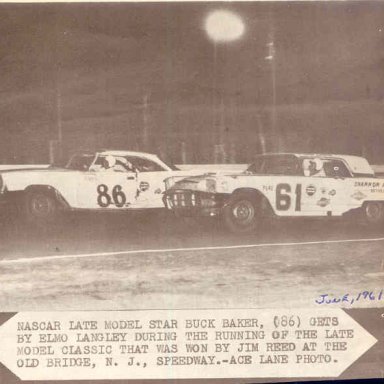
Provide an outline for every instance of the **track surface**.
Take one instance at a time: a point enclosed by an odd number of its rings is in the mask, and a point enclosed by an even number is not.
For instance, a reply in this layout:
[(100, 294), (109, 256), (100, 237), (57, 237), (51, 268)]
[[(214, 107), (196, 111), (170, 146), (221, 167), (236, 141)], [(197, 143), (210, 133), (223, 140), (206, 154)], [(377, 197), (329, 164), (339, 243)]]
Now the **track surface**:
[[(314, 301), (322, 294), (343, 295), (347, 293), (356, 295), (361, 291), (379, 291), (383, 288), (384, 274), (384, 228), (367, 228), (352, 222), (307, 220), (286, 220), (266, 223), (255, 234), (244, 236), (230, 234), (214, 222), (184, 223), (165, 214), (147, 214), (113, 215), (85, 214), (68, 217), (63, 223), (46, 229), (30, 228), (4, 215), (0, 230), (0, 307), (2, 311), (55, 309), (105, 309), (247, 307), (298, 307), (319, 306)], [(362, 300), (354, 303), (352, 307), (375, 307), (384, 305), (384, 299), (380, 301)]]

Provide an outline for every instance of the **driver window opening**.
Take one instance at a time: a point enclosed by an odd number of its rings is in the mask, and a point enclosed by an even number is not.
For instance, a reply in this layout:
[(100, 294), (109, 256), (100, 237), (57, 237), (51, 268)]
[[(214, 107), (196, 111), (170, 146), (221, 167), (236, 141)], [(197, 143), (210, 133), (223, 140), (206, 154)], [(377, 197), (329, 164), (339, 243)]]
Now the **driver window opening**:
[(119, 156), (105, 155), (107, 156), (99, 156), (93, 165), (91, 170), (95, 171), (122, 172), (134, 172), (134, 167), (125, 157)]
[(137, 157), (130, 156), (126, 158), (128, 162), (130, 162), (134, 168), (135, 169), (139, 172), (154, 172), (165, 171), (165, 169), (158, 164), (148, 159)]
[(351, 174), (344, 163), (340, 160), (334, 159), (328, 159), (310, 158), (308, 159), (304, 159), (302, 164), (304, 173), (305, 176), (314, 177), (319, 177), (342, 178), (346, 178), (351, 177)]
[(324, 165), (323, 160), (322, 160), (318, 158), (308, 158), (303, 160), (302, 166), (303, 168), (304, 176), (311, 177), (325, 177)]

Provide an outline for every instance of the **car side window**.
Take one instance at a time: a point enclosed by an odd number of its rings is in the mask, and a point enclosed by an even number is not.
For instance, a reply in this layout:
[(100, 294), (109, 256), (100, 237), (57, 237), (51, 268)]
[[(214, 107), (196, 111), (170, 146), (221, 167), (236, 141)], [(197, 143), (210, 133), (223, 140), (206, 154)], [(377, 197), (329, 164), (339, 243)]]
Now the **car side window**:
[(107, 155), (103, 155), (98, 157), (90, 170), (92, 171), (111, 172), (134, 172), (134, 168), (132, 166), (124, 157), (118, 156)]
[(165, 169), (155, 162), (151, 160), (143, 158), (131, 156), (127, 156), (126, 159), (129, 163), (131, 163), (135, 170), (139, 172), (152, 172), (165, 171)]
[(347, 168), (345, 164), (340, 160), (329, 160), (324, 162), (324, 170), (326, 177), (339, 178), (347, 178), (352, 177), (351, 173), (350, 172)]
[(278, 175), (287, 175), (298, 176), (302, 174), (297, 158), (293, 157), (283, 156), (271, 156), (270, 158), (266, 158), (263, 167), (263, 174)]
[(304, 176), (309, 177), (326, 177), (325, 171), (324, 168), (324, 161), (321, 159), (317, 157), (310, 157), (312, 158), (307, 158), (303, 159), (302, 163), (302, 167), (304, 175)]

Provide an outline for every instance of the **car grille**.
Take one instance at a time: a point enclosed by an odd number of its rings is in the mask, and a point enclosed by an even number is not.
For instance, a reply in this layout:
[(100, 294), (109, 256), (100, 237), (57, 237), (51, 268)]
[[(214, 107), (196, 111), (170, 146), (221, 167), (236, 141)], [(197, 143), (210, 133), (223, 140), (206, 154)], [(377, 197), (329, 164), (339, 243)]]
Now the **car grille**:
[(194, 207), (198, 205), (199, 205), (199, 201), (198, 197), (195, 193), (191, 192), (183, 191), (177, 192), (179, 191), (174, 191), (176, 192), (169, 193), (166, 198), (168, 207), (171, 208), (185, 208)]

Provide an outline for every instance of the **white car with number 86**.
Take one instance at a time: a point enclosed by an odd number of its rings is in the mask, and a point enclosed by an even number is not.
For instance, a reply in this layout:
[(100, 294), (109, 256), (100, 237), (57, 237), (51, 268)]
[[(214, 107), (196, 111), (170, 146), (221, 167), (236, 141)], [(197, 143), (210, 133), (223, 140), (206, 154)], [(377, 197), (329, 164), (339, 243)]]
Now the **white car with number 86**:
[(164, 180), (171, 176), (186, 176), (197, 172), (189, 171), (180, 171), (175, 167), (164, 162), (157, 155), (140, 152), (126, 151), (100, 151), (98, 152), (85, 152), (74, 155), (64, 168), (49, 167), (44, 169), (40, 168), (33, 169), (1, 170), (0, 175), (0, 201), (5, 204), (14, 203), (23, 211), (28, 219), (44, 222), (54, 219), (59, 210), (88, 210), (109, 211), (158, 208), (164, 208), (162, 197), (165, 187)]

